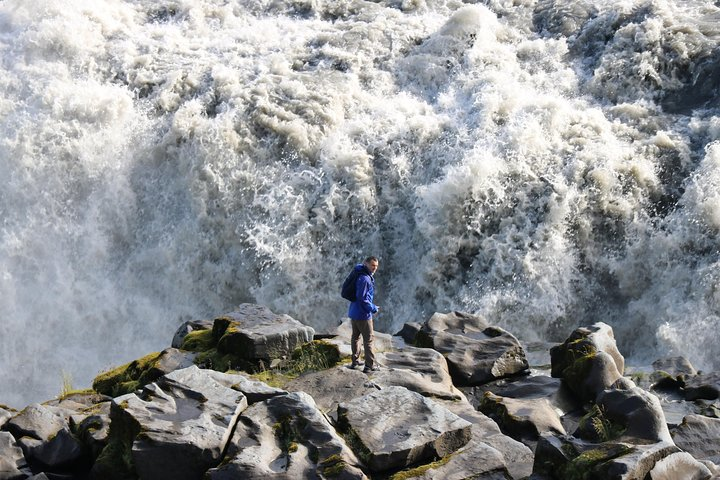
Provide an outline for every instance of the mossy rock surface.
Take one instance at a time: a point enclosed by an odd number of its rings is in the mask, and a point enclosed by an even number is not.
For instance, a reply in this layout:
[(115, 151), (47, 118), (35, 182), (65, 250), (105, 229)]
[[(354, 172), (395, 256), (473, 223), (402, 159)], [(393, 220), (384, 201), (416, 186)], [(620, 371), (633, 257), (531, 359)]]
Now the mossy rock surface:
[(153, 369), (161, 355), (161, 352), (155, 352), (99, 375), (93, 381), (93, 388), (96, 392), (115, 397), (135, 391), (141, 386), (151, 382), (160, 377), (163, 373)]
[(138, 478), (134, 465), (132, 455), (132, 446), (134, 441), (140, 433), (141, 429), (139, 424), (130, 417), (119, 419), (118, 415), (123, 415), (121, 409), (113, 404), (110, 415), (111, 421), (109, 429), (108, 443), (100, 453), (92, 468), (91, 478), (107, 480), (134, 480)]

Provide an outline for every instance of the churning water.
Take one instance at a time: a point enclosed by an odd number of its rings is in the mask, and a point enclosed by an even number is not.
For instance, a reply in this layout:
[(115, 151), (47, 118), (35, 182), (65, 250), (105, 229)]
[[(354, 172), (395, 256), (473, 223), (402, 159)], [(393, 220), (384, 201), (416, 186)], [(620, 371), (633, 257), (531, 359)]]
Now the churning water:
[(614, 327), (623, 354), (641, 361), (682, 353), (702, 369), (720, 369), (720, 142), (720, 7), (705, 0), (490, 0), (477, 2), (450, 0), (68, 0), (0, 0), (0, 402), (18, 405), (50, 398), (60, 392), (64, 374), (82, 388), (101, 370), (167, 346), (177, 325), (184, 319), (213, 317), (244, 301), (261, 303), (325, 330), (346, 313), (338, 286), (353, 264), (369, 253), (381, 257), (376, 302), (385, 309), (378, 326), (391, 333), (407, 321), (424, 321), (435, 311), (462, 310), (480, 313), (524, 339), (563, 340), (575, 326), (603, 320)]

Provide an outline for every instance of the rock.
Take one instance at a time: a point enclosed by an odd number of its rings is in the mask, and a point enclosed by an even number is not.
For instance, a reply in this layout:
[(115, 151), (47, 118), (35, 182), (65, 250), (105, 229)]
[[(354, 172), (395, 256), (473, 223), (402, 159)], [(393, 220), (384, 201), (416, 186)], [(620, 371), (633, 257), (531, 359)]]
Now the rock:
[(576, 411), (581, 405), (562, 382), (562, 380), (543, 375), (536, 375), (502, 379), (479, 386), (463, 389), (471, 403), (477, 408), (482, 400), (486, 392), (490, 392), (501, 397), (527, 399), (546, 398), (555, 408), (565, 412)]
[(213, 320), (193, 320), (185, 322), (178, 328), (173, 337), (171, 347), (179, 349), (182, 347), (186, 336), (190, 333), (196, 331), (211, 330), (213, 326)]
[(557, 437), (549, 434), (543, 434), (537, 443), (533, 468), (533, 475), (542, 478), (582, 478), (590, 480), (620, 479), (625, 480), (639, 480), (645, 477), (659, 460), (679, 451), (674, 444), (665, 442), (643, 445), (619, 442), (588, 443), (570, 436)]
[(416, 346), (436, 349), (446, 357), (455, 384), (461, 386), (469, 386), (482, 384), (500, 378), (513, 375), (526, 370), (528, 365), (523, 348), (515, 337), (501, 328), (488, 326), (483, 317), (457, 312), (452, 312), (447, 314), (435, 313), (425, 324), (416, 339)]
[(286, 395), (287, 391), (270, 386), (260, 381), (252, 379), (243, 374), (238, 372), (232, 373), (222, 373), (211, 370), (206, 370), (203, 372), (220, 384), (244, 394), (249, 405), (266, 400), (279, 395)]
[(720, 372), (714, 372), (709, 374), (702, 374), (686, 378), (683, 390), (685, 399), (690, 401), (699, 399), (714, 400), (719, 398), (720, 392)]
[(18, 412), (13, 409), (10, 409), (10, 407), (5, 407), (0, 405), (0, 428), (2, 428), (5, 423), (13, 416)]
[(112, 402), (110, 436), (108, 445), (98, 459), (92, 471), (94, 478), (114, 477), (123, 469), (131, 476), (135, 473), (141, 478), (199, 479), (208, 469), (218, 466), (238, 416), (247, 406), (247, 400), (243, 394), (226, 386), (216, 380), (218, 373), (205, 371), (194, 366), (167, 374), (143, 389), (139, 395), (134, 393), (115, 398)]
[(290, 355), (294, 349), (313, 340), (314, 330), (287, 315), (274, 313), (266, 307), (252, 304), (241, 304), (236, 310), (215, 319), (213, 325), (213, 335), (217, 340), (217, 348), (220, 352), (233, 354), (250, 361), (279, 359)]
[(712, 474), (709, 468), (692, 457), (689, 453), (683, 452), (678, 452), (670, 455), (658, 461), (649, 473), (652, 480), (675, 480), (679, 479), (688, 480), (707, 480), (711, 478)]
[(624, 369), (624, 359), (617, 349), (612, 329), (606, 324), (600, 322), (588, 327), (577, 328), (564, 343), (551, 348), (551, 376), (558, 378), (562, 378), (566, 385), (583, 401), (594, 401), (598, 394), (616, 384), (629, 387), (635, 385), (630, 381), (622, 376)]
[(656, 360), (652, 365), (655, 370), (651, 375), (651, 379), (653, 383), (652, 388), (657, 389), (671, 389), (673, 390), (681, 388), (685, 385), (685, 378), (691, 376), (697, 375), (697, 372), (686, 357), (679, 356), (677, 357), (672, 357)]
[(408, 346), (401, 351), (395, 351), (377, 354), (377, 360), (383, 367), (380, 371), (372, 373), (372, 381), (381, 387), (394, 386), (401, 386), (426, 396), (451, 400), (464, 400), (464, 395), (454, 387), (445, 358), (437, 351), (425, 348), (417, 348)]
[(48, 406), (37, 404), (31, 404), (8, 421), (3, 428), (8, 431), (16, 438), (28, 462), (52, 469), (69, 468), (81, 461), (84, 454), (82, 446), (78, 439), (72, 435), (66, 416), (68, 412), (57, 407)]
[(0, 479), (5, 480), (18, 480), (27, 478), (29, 472), (23, 452), (16, 442), (13, 436), (8, 432), (0, 431)]
[(620, 438), (635, 442), (650, 443), (665, 442), (672, 443), (672, 438), (668, 429), (660, 402), (656, 396), (637, 387), (626, 390), (607, 390), (598, 396), (597, 404), (607, 420), (612, 424), (617, 426), (618, 430), (623, 432)]
[(507, 435), (530, 446), (534, 446), (540, 435), (547, 432), (562, 435), (566, 433), (559, 416), (547, 398), (523, 399), (518, 399), (502, 397), (487, 392), (479, 407), (480, 411), (495, 421), (503, 432)]
[(93, 459), (97, 458), (100, 453), (107, 444), (109, 435), (111, 402), (105, 402), (97, 404), (94, 408), (86, 409), (84, 417), (73, 429), (77, 437), (88, 449)]
[(174, 348), (170, 348), (158, 353), (150, 354), (97, 376), (93, 382), (93, 389), (97, 392), (114, 397), (135, 391), (161, 377), (175, 370), (187, 368), (193, 364), (196, 354), (191, 352), (182, 351)]
[(720, 419), (713, 418), (697, 415), (688, 415), (678, 427), (672, 431), (673, 440), (677, 446), (697, 459), (710, 461), (716, 464), (720, 464)]
[[(505, 465), (509, 473), (509, 477), (513, 479), (524, 479), (531, 474), (533, 463), (533, 452), (528, 446), (502, 433), (496, 422), (482, 413), (477, 411), (468, 402), (441, 402), (444, 406), (457, 415), (472, 424), (472, 437), (468, 444), (457, 452), (454, 456), (472, 456), (472, 445), (477, 443), (486, 444), (502, 454)], [(479, 464), (481, 457), (474, 457)]]
[[(352, 333), (351, 319), (346, 319), (335, 330), (333, 338), (326, 339), (327, 342), (337, 346), (342, 356), (346, 357), (351, 356), (351, 348), (350, 341)], [(376, 355), (381, 352), (391, 351), (393, 348), (392, 336), (375, 330), (373, 336), (373, 350)], [(362, 348), (362, 340), (361, 342), (361, 350)]]
[(419, 394), (402, 387), (387, 387), (338, 406), (338, 427), (350, 444), (355, 452), (371, 471), (380, 472), (398, 468), (404, 468), (455, 452), (469, 441), (471, 434), (471, 424), (451, 412)]
[(369, 393), (376, 391), (378, 388), (360, 369), (352, 370), (343, 365), (328, 370), (309, 373), (288, 382), (284, 387), (289, 391), (303, 391), (309, 394), (314, 400), (319, 408), (335, 421), (338, 404), (345, 403)]
[(295, 392), (254, 404), (241, 415), (222, 466), (208, 472), (207, 478), (214, 480), (282, 478), (286, 479), (303, 478), (324, 478), (363, 479), (367, 478), (359, 467), (359, 461), (319, 410), (310, 396), (303, 392)]
[(422, 324), (414, 322), (405, 323), (400, 331), (394, 335), (401, 337), (407, 345), (414, 345), (415, 343), (416, 337), (422, 328)]

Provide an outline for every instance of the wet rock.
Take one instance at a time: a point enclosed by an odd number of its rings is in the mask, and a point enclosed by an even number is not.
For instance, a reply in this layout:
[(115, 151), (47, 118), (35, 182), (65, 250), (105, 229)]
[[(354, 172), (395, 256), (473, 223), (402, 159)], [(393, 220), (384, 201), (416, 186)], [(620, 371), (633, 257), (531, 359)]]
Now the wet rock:
[(84, 417), (76, 425), (73, 429), (77, 437), (89, 451), (92, 458), (97, 458), (100, 453), (107, 444), (109, 434), (111, 402), (102, 402), (93, 407), (87, 408), (84, 412)]
[(53, 469), (70, 467), (82, 460), (84, 453), (81, 442), (70, 432), (70, 428), (67, 418), (68, 412), (57, 407), (36, 404), (32, 404), (10, 419), (3, 428), (8, 431), (16, 438), (26, 458), (30, 464), (36, 463), (43, 467)]
[(710, 461), (716, 464), (720, 464), (720, 419), (707, 417), (699, 415), (687, 415), (679, 426), (672, 431), (673, 440), (677, 446), (697, 459)]
[(502, 397), (487, 392), (479, 407), (480, 411), (494, 420), (505, 434), (528, 445), (534, 446), (540, 435), (547, 432), (562, 435), (566, 433), (559, 416), (547, 398), (523, 399), (518, 399)]
[(678, 452), (670, 455), (658, 461), (649, 473), (651, 480), (675, 480), (679, 479), (688, 480), (707, 480), (711, 478), (712, 474), (709, 468), (695, 459), (689, 454), (685, 452)]
[(264, 306), (249, 304), (241, 304), (236, 310), (215, 319), (213, 325), (213, 337), (217, 338), (217, 351), (233, 354), (250, 361), (261, 360), (279, 359), (290, 355), (294, 349), (313, 340), (314, 330), (285, 314), (276, 314)]
[[(110, 436), (108, 445), (96, 463), (93, 472), (93, 477), (98, 479), (117, 475), (118, 468), (125, 468), (131, 476), (135, 473), (141, 478), (199, 479), (208, 469), (218, 465), (238, 416), (247, 406), (247, 400), (242, 393), (230, 388), (216, 380), (218, 373), (205, 371), (194, 366), (167, 374), (145, 388), (138, 394), (134, 393), (115, 398), (112, 402)], [(118, 466), (116, 462), (124, 460), (125, 464)], [(132, 463), (127, 462), (126, 458), (132, 458)], [(112, 457), (115, 450), (120, 454)]]
[(577, 328), (564, 343), (551, 348), (552, 376), (558, 378), (562, 378), (566, 385), (581, 399), (585, 401), (594, 401), (599, 393), (613, 386), (629, 387), (634, 385), (630, 380), (623, 377), (624, 365), (624, 359), (617, 349), (612, 328), (605, 324), (600, 322), (588, 327)]
[(29, 474), (26, 461), (22, 450), (16, 442), (14, 437), (9, 433), (0, 431), (0, 479), (7, 480), (18, 480), (27, 478)]
[(366, 478), (359, 466), (358, 459), (337, 434), (310, 396), (302, 392), (295, 392), (252, 405), (240, 417), (222, 466), (209, 471), (207, 477), (213, 480), (281, 478), (285, 479), (304, 478), (325, 478), (362, 479)]
[(409, 323), (405, 323), (400, 331), (395, 334), (403, 339), (407, 345), (414, 345), (415, 343), (416, 337), (422, 328), (422, 324), (414, 322)]
[(463, 386), (478, 385), (527, 370), (528, 365), (523, 348), (514, 336), (501, 328), (489, 326), (482, 317), (458, 312), (452, 312), (447, 314), (435, 313), (425, 324), (416, 337), (416, 346), (432, 348), (443, 354), (447, 359), (450, 371), (456, 385)]
[(655, 371), (651, 374), (651, 379), (653, 383), (652, 388), (657, 389), (669, 389), (673, 390), (681, 388), (685, 385), (685, 378), (697, 375), (697, 372), (686, 357), (678, 356), (656, 360), (652, 365)]
[(720, 371), (707, 374), (701, 374), (686, 378), (683, 392), (686, 400), (695, 400), (699, 399), (714, 400), (719, 398), (720, 394)]
[(402, 387), (387, 387), (338, 406), (338, 427), (359, 457), (372, 472), (380, 472), (426, 462), (435, 457), (443, 457), (458, 450), (469, 442), (471, 434), (471, 424), (451, 412), (419, 394)]
[(211, 330), (213, 326), (213, 320), (192, 320), (185, 322), (178, 328), (173, 337), (171, 345), (174, 348), (180, 349), (183, 345), (186, 336), (192, 332), (207, 330)]
[(441, 353), (431, 349), (411, 347), (407, 346), (402, 350), (377, 354), (377, 361), (383, 366), (381, 370), (372, 374), (372, 381), (381, 387), (394, 386), (401, 386), (426, 396), (454, 400), (464, 399), (464, 395), (454, 387), (448, 368), (447, 362)]

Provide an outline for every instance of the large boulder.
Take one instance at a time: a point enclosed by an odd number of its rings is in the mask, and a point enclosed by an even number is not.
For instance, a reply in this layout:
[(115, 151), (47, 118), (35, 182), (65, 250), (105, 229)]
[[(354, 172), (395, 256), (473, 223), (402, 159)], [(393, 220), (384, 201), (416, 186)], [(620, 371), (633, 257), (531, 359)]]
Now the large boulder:
[(172, 478), (176, 480), (189, 480), (201, 478), (207, 470), (218, 465), (229, 440), (238, 416), (248, 405), (244, 394), (225, 385), (217, 380), (218, 372), (209, 373), (194, 366), (167, 374), (145, 388), (138, 394), (133, 393), (115, 398), (112, 402), (110, 436), (107, 446), (96, 462), (93, 471), (93, 478), (122, 478), (121, 473), (142, 478)]
[(7, 432), (0, 431), (0, 479), (5, 480), (18, 480), (27, 478), (30, 474), (23, 452), (11, 434)]
[(689, 453), (683, 452), (676, 452), (658, 461), (649, 473), (651, 480), (676, 480), (680, 479), (687, 480), (709, 480), (713, 475), (709, 468), (694, 458)]
[[(351, 320), (348, 318), (343, 321), (335, 330), (332, 337), (324, 340), (337, 346), (341, 355), (346, 357), (351, 355), (351, 345), (350, 343), (352, 332)], [(375, 330), (373, 334), (373, 351), (377, 354), (381, 352), (389, 351), (393, 349), (393, 340), (391, 335)], [(360, 347), (362, 351), (362, 336), (361, 338)]]
[(673, 440), (677, 446), (697, 459), (710, 461), (716, 464), (720, 464), (720, 419), (707, 417), (699, 415), (687, 415), (679, 426), (672, 431)]
[(447, 362), (443, 355), (432, 349), (411, 347), (407, 346), (401, 350), (382, 353), (377, 354), (377, 360), (383, 367), (380, 371), (372, 373), (372, 381), (381, 387), (394, 386), (401, 386), (426, 396), (451, 400), (463, 400), (464, 396), (453, 384), (448, 368)]
[(217, 339), (217, 348), (220, 352), (233, 354), (250, 361), (280, 359), (288, 356), (298, 347), (313, 340), (314, 330), (289, 316), (284, 314), (276, 314), (264, 306), (252, 304), (241, 304), (237, 309), (215, 319), (213, 326), (213, 337)]
[(523, 348), (514, 336), (501, 328), (488, 325), (483, 317), (459, 312), (436, 313), (425, 323), (416, 337), (415, 346), (432, 348), (443, 354), (447, 359), (451, 375), (456, 385), (467, 386), (482, 384), (497, 379), (513, 375), (528, 370), (528, 365)]
[(591, 326), (577, 328), (564, 343), (551, 348), (551, 376), (561, 379), (581, 400), (594, 402), (599, 393), (614, 386), (629, 387), (634, 385), (631, 381), (623, 377), (624, 367), (624, 359), (617, 349), (612, 328), (606, 324), (600, 322)]
[(488, 391), (479, 407), (480, 411), (494, 420), (505, 434), (528, 445), (534, 446), (540, 435), (547, 432), (562, 435), (566, 433), (559, 416), (549, 400), (545, 398), (526, 399), (508, 398), (495, 395)]
[(663, 411), (658, 398), (651, 393), (637, 387), (625, 390), (621, 389), (607, 390), (598, 395), (597, 403), (598, 409), (609, 423), (614, 426), (620, 434), (621, 439), (635, 443), (656, 443), (661, 442), (672, 443), (672, 438), (666, 423)]
[(81, 443), (71, 432), (68, 420), (69, 412), (61, 408), (37, 404), (31, 404), (8, 421), (3, 428), (8, 431), (16, 438), (27, 460), (31, 465), (35, 464), (42, 468), (47, 468), (52, 470), (70, 468), (82, 461), (85, 452)]
[(402, 387), (387, 387), (338, 406), (338, 427), (359, 457), (371, 471), (378, 472), (407, 467), (450, 454), (467, 444), (471, 436), (471, 424), (451, 412), (419, 394)]
[(14, 409), (0, 405), (0, 428), (13, 416), (17, 413)]
[(240, 417), (222, 466), (209, 471), (207, 478), (214, 480), (282, 478), (282, 479), (321, 478), (365, 479), (357, 458), (338, 435), (310, 396), (303, 392), (295, 392), (252, 405)]

